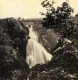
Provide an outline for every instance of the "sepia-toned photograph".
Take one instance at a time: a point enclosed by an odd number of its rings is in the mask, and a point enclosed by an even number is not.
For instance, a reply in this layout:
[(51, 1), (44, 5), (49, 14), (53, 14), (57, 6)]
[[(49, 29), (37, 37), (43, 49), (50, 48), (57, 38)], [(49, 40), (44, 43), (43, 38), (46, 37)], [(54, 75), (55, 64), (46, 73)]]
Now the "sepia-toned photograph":
[(0, 0), (0, 80), (78, 80), (78, 36), (78, 0)]

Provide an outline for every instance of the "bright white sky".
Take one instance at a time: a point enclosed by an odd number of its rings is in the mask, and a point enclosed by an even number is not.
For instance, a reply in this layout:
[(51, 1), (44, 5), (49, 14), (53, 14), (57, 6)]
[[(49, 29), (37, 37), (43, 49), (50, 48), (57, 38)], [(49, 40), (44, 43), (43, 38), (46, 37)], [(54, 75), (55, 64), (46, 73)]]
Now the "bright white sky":
[[(41, 6), (41, 2), (44, 0), (0, 0), (0, 18), (11, 17), (15, 17), (16, 18), (20, 17), (25, 18), (38, 18), (42, 17), (40, 13), (38, 12), (42, 11), (40, 12), (45, 12), (45, 9)], [(75, 12), (74, 13), (74, 14), (78, 13), (78, 0), (69, 0), (69, 2), (71, 6), (72, 7), (73, 7)], [(57, 6), (61, 5), (62, 2), (67, 0), (55, 0), (56, 4), (55, 2), (55, 6)]]

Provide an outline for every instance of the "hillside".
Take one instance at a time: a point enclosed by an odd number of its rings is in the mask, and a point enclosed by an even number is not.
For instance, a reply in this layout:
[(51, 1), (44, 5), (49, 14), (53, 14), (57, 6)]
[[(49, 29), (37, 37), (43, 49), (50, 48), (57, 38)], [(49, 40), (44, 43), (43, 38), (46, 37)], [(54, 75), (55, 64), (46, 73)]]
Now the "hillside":
[(25, 60), (26, 52), (26, 46), (28, 38), (25, 36), (28, 36), (28, 29), (23, 26), (22, 22), (20, 22), (16, 19), (12, 18), (7, 18), (5, 19), (0, 19), (0, 80), (21, 80), (25, 79), (25, 80), (27, 79), (27, 75), (29, 71), (29, 69), (28, 65)]
[[(76, 47), (77, 45), (78, 44), (74, 43), (69, 44), (63, 43), (61, 47), (63, 46), (65, 47), (55, 53), (52, 52), (52, 49), (57, 45), (56, 42), (58, 38), (58, 33), (56, 33), (51, 29), (47, 29), (42, 26), (41, 21), (42, 20), (34, 20), (34, 23), (32, 20), (28, 20), (28, 22), (19, 20), (12, 18), (7, 18), (5, 19), (0, 19), (0, 80), (27, 80), (28, 75), (30, 79), (31, 80), (63, 80), (73, 80), (71, 79), (77, 80), (78, 78), (78, 48)], [(29, 67), (25, 60), (26, 56), (26, 48), (29, 36), (28, 38), (29, 30), (24, 26), (31, 24), (34, 26), (34, 29), (37, 33), (39, 38), (39, 42), (53, 55), (53, 59), (49, 62), (43, 65), (37, 65), (35, 66), (31, 69), (29, 69)], [(75, 39), (76, 41), (78, 40), (76, 39)], [(77, 37), (77, 34), (76, 35)]]
[[(78, 77), (78, 73), (77, 75), (78, 71), (78, 67), (77, 69), (78, 63), (78, 56), (77, 58), (78, 54), (78, 49), (76, 48), (77, 44), (75, 45), (74, 43), (66, 45), (67, 44), (61, 44), (66, 47), (61, 50), (54, 53), (50, 51), (58, 44), (56, 42), (58, 38), (58, 33), (56, 33), (51, 29), (47, 29), (42, 26), (41, 21), (42, 20), (38, 21), (40, 20), (30, 20), (26, 23), (29, 23), (28, 26), (29, 24), (34, 26), (34, 29), (37, 33), (39, 38), (39, 42), (52, 54), (53, 54), (54, 57), (51, 62), (48, 63), (43, 65), (39, 65), (35, 66), (32, 70), (32, 73), (30, 77), (31, 79), (38, 80), (38, 79), (41, 80), (45, 80), (46, 77), (46, 80), (68, 80), (77, 79)], [(78, 39), (74, 38), (74, 40), (73, 38), (74, 42)], [(76, 23), (75, 24), (76, 26)]]

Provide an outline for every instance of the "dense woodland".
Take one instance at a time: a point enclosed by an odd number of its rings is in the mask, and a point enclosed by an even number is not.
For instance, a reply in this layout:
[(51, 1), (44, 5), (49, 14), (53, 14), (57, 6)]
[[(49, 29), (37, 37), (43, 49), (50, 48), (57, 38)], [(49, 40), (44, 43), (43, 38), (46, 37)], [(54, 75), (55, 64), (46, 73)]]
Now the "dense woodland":
[[(38, 33), (39, 41), (54, 57), (51, 61), (46, 64), (42, 65), (38, 65), (34, 66), (30, 71), (28, 64), (26, 62), (26, 47), (28, 40), (29, 36), (28, 38), (29, 31), (28, 28), (25, 27), (25, 25), (28, 25), (24, 22), (27, 20), (23, 19), (19, 19), (10, 18), (0, 19), (0, 80), (27, 80), (28, 75), (30, 78), (30, 80), (73, 80), (71, 79), (76, 80), (78, 79), (78, 14), (74, 16), (71, 16), (71, 14), (73, 11), (73, 9), (67, 4), (69, 3), (64, 2), (60, 8), (59, 6), (56, 10), (53, 6), (54, 3), (50, 4), (48, 1), (46, 5), (44, 0), (42, 4), (42, 5), (44, 8), (48, 8), (46, 14), (42, 13), (42, 15), (46, 15), (45, 16), (40, 22), (39, 24), (36, 24), (40, 21), (34, 20), (32, 20), (32, 22), (36, 21), (34, 27), (35, 25), (34, 30)], [(53, 52), (53, 50), (57, 45), (56, 41), (57, 41), (59, 34), (62, 41), (58, 47), (61, 46), (61, 47), (63, 46), (65, 47), (56, 52)], [(73, 42), (69, 44), (64, 42), (64, 39), (67, 38), (71, 40)]]
[(8, 18), (4, 19), (0, 19), (0, 80), (24, 80), (24, 78), (26, 79), (28, 72), (29, 74), (29, 70), (28, 63), (27, 65), (25, 59), (26, 53), (26, 46), (28, 38), (27, 39), (29, 31), (26, 27), (25, 29), (25, 27), (21, 22), (13, 18)]

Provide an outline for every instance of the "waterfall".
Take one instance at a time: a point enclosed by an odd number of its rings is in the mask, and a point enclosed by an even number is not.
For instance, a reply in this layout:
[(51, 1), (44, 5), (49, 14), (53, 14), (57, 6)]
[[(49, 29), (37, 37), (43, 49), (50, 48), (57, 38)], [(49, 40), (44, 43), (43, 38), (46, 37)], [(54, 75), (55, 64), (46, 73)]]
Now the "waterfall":
[(34, 30), (32, 25), (29, 29), (29, 36), (30, 38), (35, 40), (38, 41), (38, 36), (36, 32)]
[(46, 62), (51, 60), (53, 56), (49, 53), (48, 53), (44, 47), (38, 42), (38, 37), (36, 33), (33, 29), (33, 27), (30, 27), (29, 30), (29, 35), (30, 39), (28, 41), (27, 47), (26, 48), (27, 52), (26, 57), (26, 61), (29, 65), (30, 69), (31, 68), (37, 64), (45, 64)]

